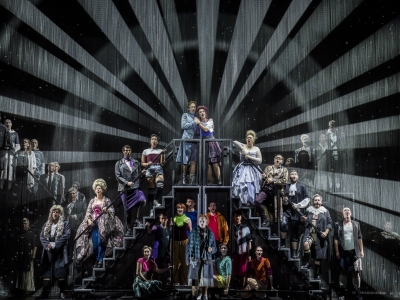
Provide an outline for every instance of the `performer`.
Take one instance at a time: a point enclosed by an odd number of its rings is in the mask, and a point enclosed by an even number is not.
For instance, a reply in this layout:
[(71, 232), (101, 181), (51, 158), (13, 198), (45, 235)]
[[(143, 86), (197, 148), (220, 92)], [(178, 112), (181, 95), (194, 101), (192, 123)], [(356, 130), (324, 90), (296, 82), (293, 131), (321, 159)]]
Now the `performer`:
[(66, 279), (68, 275), (68, 265), (67, 245), (70, 234), (69, 222), (64, 220), (64, 213), (63, 208), (59, 205), (55, 205), (51, 207), (47, 222), (43, 225), (40, 236), (40, 239), (43, 249), (41, 260), (41, 264), (43, 268), (43, 287), (42, 294), (37, 298), (41, 299), (45, 299), (49, 297), (49, 291), (51, 288), (53, 279), (57, 279), (60, 292), (60, 299), (65, 299), (65, 295)]
[(347, 283), (347, 272), (352, 272), (353, 276), (353, 285), (359, 300), (363, 299), (360, 292), (360, 285), (361, 281), (360, 276), (360, 272), (362, 269), (362, 263), (361, 259), (364, 258), (362, 235), (359, 223), (351, 219), (352, 214), (350, 208), (346, 207), (343, 210), (343, 219), (335, 224), (334, 239), (334, 244), (336, 255), (339, 261), (341, 272), (339, 280), (340, 286), (340, 292), (339, 296), (344, 298), (344, 293)]
[(214, 276), (214, 283), (218, 288), (222, 288), (224, 293), (222, 294), (227, 295), (229, 291), (229, 287), (232, 274), (232, 262), (231, 257), (227, 256), (228, 250), (228, 245), (226, 244), (220, 244), (219, 247), (219, 251), (221, 255), (220, 257), (219, 257), (215, 260), (215, 264), (217, 272)]
[[(152, 255), (158, 267), (162, 268), (166, 268), (170, 260), (170, 231), (168, 227), (168, 216), (164, 214), (160, 214), (159, 217), (160, 224), (150, 227), (150, 223), (146, 222), (147, 233), (150, 235), (154, 235), (154, 240)], [(165, 279), (164, 281), (160, 274), (153, 274), (153, 278), (160, 280), (163, 284), (167, 284)], [(169, 280), (171, 279), (169, 275)]]
[(332, 120), (327, 124), (329, 125), (328, 129), (326, 133), (326, 138), (328, 146), (328, 150), (330, 161), (330, 168), (332, 172), (332, 177), (329, 182), (331, 191), (335, 191), (341, 187), (341, 174), (347, 172), (343, 172), (342, 167), (346, 167), (346, 159), (347, 161), (346, 153), (340, 149), (342, 147), (342, 143), (345, 137), (344, 133), (339, 131), (336, 127), (336, 120)]
[[(183, 143), (181, 142), (177, 152), (176, 162), (183, 163), (183, 184), (189, 183), (194, 185), (195, 179), (196, 167), (196, 163), (197, 157), (192, 154), (192, 148), (196, 143), (185, 142)], [(195, 101), (190, 101), (187, 106), (188, 112), (183, 114), (181, 118), (181, 127), (183, 131), (182, 139), (195, 139), (194, 134), (195, 129), (199, 123), (199, 118), (195, 117), (196, 105), (197, 105)], [(190, 177), (189, 182), (186, 178), (187, 170), (187, 166), (190, 161)], [(182, 155), (182, 146), (183, 148), (183, 158)], [(196, 137), (199, 138), (199, 136)]]
[(227, 245), (229, 241), (229, 233), (228, 224), (225, 218), (221, 213), (217, 211), (217, 207), (215, 202), (210, 202), (209, 206), (208, 207), (209, 212), (207, 213), (207, 217), (209, 221), (207, 226), (213, 231), (216, 242), (216, 246), (219, 247), (220, 244), (224, 244)]
[[(270, 262), (268, 258), (263, 257), (263, 250), (261, 246), (257, 246), (255, 251), (256, 257), (251, 260), (251, 277), (247, 279), (247, 285), (244, 289), (248, 291), (255, 290), (266, 290), (269, 284), (272, 291), (275, 291), (273, 284), (273, 278), (272, 274), (273, 274)], [(266, 298), (265, 294), (256, 293), (256, 298)], [(248, 295), (244, 295), (245, 299), (251, 296), (251, 293)]]
[(78, 181), (74, 181), (72, 185), (72, 189), (73, 188), (77, 190), (77, 197), (76, 195), (77, 201), (82, 201), (86, 204), (85, 205), (87, 204), (85, 195), (80, 191), (79, 192), (80, 187), (80, 183)]
[[(156, 157), (161, 153), (166, 151), (158, 148), (157, 150), (157, 146), (159, 142), (159, 137), (152, 133), (150, 141), (150, 148), (143, 151), (141, 159), (141, 166), (146, 168), (146, 177), (148, 184), (148, 195), (154, 194), (153, 207), (157, 207), (161, 205), (158, 200), (162, 194), (164, 183), (164, 175), (162, 166), (164, 166), (165, 162), (165, 155), (161, 154), (156, 160)], [(151, 209), (151, 216), (153, 216), (153, 209)], [(155, 193), (154, 191), (155, 185), (156, 187)]]
[[(34, 173), (36, 169), (36, 161), (35, 156), (31, 148), (31, 143), (29, 139), (23, 139), (23, 149), (18, 151), (17, 154), (17, 166), (20, 167), (24, 166), (25, 167), (32, 173)], [(30, 190), (29, 191), (33, 190), (32, 189), (34, 184), (34, 180), (32, 176), (28, 172), (26, 179), (26, 184), (25, 188)], [(23, 171), (25, 170), (20, 170)]]
[(319, 145), (315, 151), (316, 155), (316, 174), (314, 184), (316, 189), (323, 191), (328, 191), (329, 183), (329, 177), (328, 175), (330, 171), (330, 167), (329, 165), (330, 159), (328, 155), (328, 145), (326, 141), (326, 135), (322, 133), (319, 137)]
[(207, 291), (208, 293), (208, 287), (213, 286), (213, 271), (212, 256), (217, 250), (214, 235), (208, 226), (208, 219), (206, 215), (202, 214), (198, 218), (198, 225), (192, 230), (186, 251), (186, 263), (189, 267), (188, 276), (188, 285), (192, 287), (192, 299), (196, 300), (197, 298), (199, 287), (202, 287), (202, 296), (203, 300), (207, 300), (208, 298)]
[(250, 254), (251, 248), (251, 235), (249, 227), (242, 223), (242, 213), (239, 209), (233, 212), (234, 231), (233, 234), (234, 241), (233, 244), (233, 262), (234, 262), (232, 271), (233, 283), (234, 288), (238, 289), (244, 287), (246, 280), (247, 266), (247, 262), (252, 259)]
[(153, 272), (160, 274), (166, 272), (173, 267), (170, 266), (162, 269), (159, 269), (155, 261), (151, 256), (152, 248), (148, 246), (144, 246), (142, 250), (143, 254), (143, 257), (137, 260), (136, 269), (136, 277), (133, 286), (135, 297), (139, 298), (148, 297), (153, 294), (162, 291), (162, 285), (161, 281), (155, 280), (151, 280)]
[(36, 256), (37, 247), (37, 243), (35, 234), (30, 230), (30, 222), (28, 218), (23, 218), (22, 225), (23, 223), (23, 231), (19, 237), (19, 243), (20, 251), (18, 251), (18, 269), (17, 275), (16, 288), (26, 292), (35, 292), (34, 273), (34, 260)]
[(233, 195), (240, 198), (242, 204), (247, 205), (254, 204), (256, 193), (260, 192), (261, 182), (261, 170), (256, 169), (262, 161), (262, 157), (260, 149), (254, 145), (256, 138), (256, 133), (252, 130), (248, 130), (246, 133), (246, 145), (234, 140), (233, 144), (241, 149), (240, 156), (240, 163), (234, 168), (232, 185), (233, 189)]
[(53, 198), (60, 200), (61, 198), (61, 190), (62, 186), (61, 182), (61, 178), (59, 175), (55, 174), (55, 164), (52, 162), (48, 164), (48, 173), (40, 176), (39, 181), (41, 182), (40, 189), (40, 197), (41, 199), (45, 199), (45, 205), (49, 206), (56, 203)]
[(187, 285), (187, 273), (188, 273), (185, 254), (186, 254), (186, 246), (188, 242), (188, 232), (192, 231), (192, 224), (190, 219), (183, 213), (186, 211), (186, 207), (183, 203), (179, 203), (176, 207), (177, 213), (173, 220), (173, 283), (176, 285)]
[[(222, 152), (218, 142), (208, 142), (208, 161), (207, 180), (207, 184), (209, 185), (213, 184), (213, 179), (212, 172), (214, 171), (216, 178), (217, 184), (220, 185), (222, 184), (221, 179), (220, 168), (222, 160)], [(211, 118), (208, 119), (208, 108), (204, 106), (198, 106), (196, 111), (200, 118), (200, 122), (199, 124), (201, 136), (202, 139), (214, 140), (215, 139), (213, 135), (214, 129), (214, 124)]]
[[(286, 168), (282, 166), (283, 160), (283, 155), (277, 154), (274, 158), (274, 165), (266, 167), (262, 176), (264, 181), (262, 185), (261, 190), (256, 199), (255, 204), (256, 210), (260, 216), (262, 220), (262, 227), (270, 227), (270, 222), (277, 221), (277, 204), (276, 193), (281, 192), (284, 186), (288, 179), (288, 172)], [(283, 213), (283, 209), (281, 209), (281, 214)]]
[[(191, 224), (197, 224), (198, 211), (195, 208), (196, 203), (194, 199), (191, 197), (187, 197), (186, 200), (186, 209), (184, 213), (191, 221)], [(188, 232), (188, 236), (190, 236), (190, 232), (188, 229), (187, 234)]]
[[(42, 152), (38, 149), (39, 144), (37, 139), (32, 139), (31, 142), (31, 146), (35, 156), (36, 160), (36, 168), (34, 174), (37, 179), (39, 179), (40, 176), (45, 174), (45, 165), (44, 156)], [(37, 180), (34, 180), (33, 193), (37, 193), (39, 188), (39, 185)]]
[(65, 176), (59, 173), (59, 171), (61, 168), (60, 164), (58, 162), (54, 162), (55, 166), (55, 174), (59, 175), (61, 179), (61, 195), (60, 202), (64, 202), (65, 200), (65, 196), (64, 198), (65, 192)]
[(20, 146), (19, 137), (18, 133), (12, 129), (12, 123), (10, 119), (6, 119), (4, 124), (7, 128), (10, 146), (5, 152), (4, 157), (2, 154), (3, 160), (3, 167), (0, 174), (0, 188), (3, 189), (4, 181), (8, 179), (8, 190), (10, 190), (12, 186), (13, 181), (15, 181), (15, 169), (16, 165), (14, 161), (16, 153), (20, 150)]
[[(304, 222), (308, 221), (305, 226), (305, 232), (302, 241), (303, 250), (302, 252), (305, 263), (301, 268), (310, 268), (310, 260), (311, 252), (314, 259), (315, 256), (314, 273), (314, 278), (318, 279), (320, 274), (321, 260), (325, 260), (329, 257), (327, 253), (328, 247), (328, 242), (327, 240), (329, 233), (332, 229), (332, 220), (329, 212), (322, 204), (322, 197), (318, 194), (316, 194), (312, 197), (313, 205), (306, 209), (306, 215), (302, 217), (302, 221)], [(321, 233), (320, 235), (310, 224), (313, 224)]]
[[(85, 260), (93, 254), (95, 261), (93, 265), (94, 268), (103, 268), (103, 258), (111, 254), (114, 247), (119, 247), (122, 245), (123, 231), (123, 226), (119, 218), (115, 216), (115, 211), (112, 205), (107, 210), (107, 207), (111, 204), (111, 200), (103, 195), (107, 188), (106, 182), (102, 179), (96, 179), (93, 184), (92, 187), (96, 195), (89, 203), (85, 216), (77, 231), (76, 236), (77, 237), (89, 227), (91, 227), (84, 234), (80, 236), (76, 243), (76, 249), (77, 253), (76, 264), (79, 265), (81, 261)], [(102, 212), (106, 212), (95, 222), (94, 221)]]
[(299, 236), (299, 228), (301, 224), (299, 213), (295, 210), (307, 207), (310, 201), (307, 189), (303, 184), (297, 182), (298, 178), (297, 171), (291, 169), (290, 174), (290, 183), (285, 184), (285, 195), (283, 201), (283, 216), (280, 228), (281, 234), (281, 247), (284, 248), (285, 246), (286, 236), (290, 225), (291, 239), (292, 258), (299, 258), (298, 248)]
[(302, 145), (303, 146), (295, 150), (295, 164), (301, 168), (306, 169), (310, 169), (314, 167), (314, 163), (315, 151), (313, 147), (309, 146), (309, 136), (305, 134), (302, 134), (300, 138)]
[[(125, 208), (127, 216), (127, 222), (126, 235), (132, 235), (131, 229), (133, 226), (131, 215), (133, 207), (137, 207), (136, 222), (136, 227), (142, 227), (142, 223), (139, 219), (140, 213), (141, 208), (146, 204), (146, 199), (143, 192), (140, 189), (140, 181), (138, 177), (141, 172), (141, 170), (139, 162), (131, 157), (131, 146), (125, 145), (122, 150), (124, 157), (116, 163), (115, 168), (115, 174), (118, 184), (118, 191), (121, 192), (126, 188), (125, 192), (122, 194), (121, 198)], [(134, 178), (136, 181), (134, 182)]]

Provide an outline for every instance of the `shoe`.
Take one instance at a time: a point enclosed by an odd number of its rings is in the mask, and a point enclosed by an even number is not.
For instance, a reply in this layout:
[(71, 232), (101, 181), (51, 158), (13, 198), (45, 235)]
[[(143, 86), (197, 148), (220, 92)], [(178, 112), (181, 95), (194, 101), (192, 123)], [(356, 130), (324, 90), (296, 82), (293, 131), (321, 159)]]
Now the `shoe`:
[(182, 182), (183, 185), (186, 185), (186, 175), (183, 175)]
[(103, 262), (101, 261), (99, 261), (96, 266), (95, 268), (103, 268)]
[(206, 295), (204, 295), (203, 298), (203, 300), (208, 300), (208, 296)]
[(129, 227), (126, 231), (125, 236), (132, 236), (133, 234), (130, 228)]
[(298, 259), (299, 257), (299, 251), (297, 250), (292, 250), (292, 258), (294, 259)]
[(98, 262), (98, 260), (97, 260), (93, 263), (92, 268), (97, 268)]
[(200, 294), (197, 296), (197, 300), (202, 300), (202, 294)]
[(66, 297), (64, 293), (60, 293), (59, 299), (66, 299)]
[(305, 265), (301, 266), (301, 269), (310, 269), (311, 265), (308, 261)]
[(150, 216), (149, 214), (150, 217), (154, 217), (154, 209), (151, 209), (150, 212)]
[(162, 205), (156, 200), (154, 200), (153, 203), (153, 207), (159, 207)]
[(143, 225), (139, 219), (138, 218), (135, 222), (135, 227), (143, 227)]
[(263, 220), (262, 225), (261, 223), (261, 227), (270, 227), (270, 222), (266, 220)]

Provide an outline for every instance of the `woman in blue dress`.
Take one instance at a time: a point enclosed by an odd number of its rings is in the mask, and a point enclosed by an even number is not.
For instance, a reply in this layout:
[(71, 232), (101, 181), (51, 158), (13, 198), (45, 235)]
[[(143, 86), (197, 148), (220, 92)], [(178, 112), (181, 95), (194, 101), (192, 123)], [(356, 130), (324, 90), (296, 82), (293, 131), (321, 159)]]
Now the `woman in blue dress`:
[(248, 130), (246, 133), (246, 144), (243, 144), (237, 141), (233, 141), (234, 145), (241, 149), (240, 154), (240, 163), (234, 168), (232, 185), (233, 189), (233, 195), (240, 198), (242, 204), (247, 205), (253, 204), (257, 193), (259, 192), (262, 179), (259, 165), (262, 161), (262, 157), (260, 149), (254, 145), (257, 136), (253, 130)]

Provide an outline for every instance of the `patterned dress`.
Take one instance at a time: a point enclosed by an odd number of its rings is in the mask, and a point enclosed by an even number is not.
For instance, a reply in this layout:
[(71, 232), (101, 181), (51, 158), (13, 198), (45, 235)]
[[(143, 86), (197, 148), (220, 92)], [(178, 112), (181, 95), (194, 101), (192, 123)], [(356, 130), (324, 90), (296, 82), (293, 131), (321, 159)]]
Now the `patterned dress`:
[[(145, 281), (137, 274), (133, 284), (133, 288), (135, 297), (140, 298), (147, 297), (162, 290), (162, 285), (161, 281), (155, 280), (149, 280)], [(151, 278), (151, 274), (154, 268), (158, 267), (153, 259), (149, 259), (148, 261), (143, 257), (136, 262), (142, 264), (142, 275), (146, 278)]]

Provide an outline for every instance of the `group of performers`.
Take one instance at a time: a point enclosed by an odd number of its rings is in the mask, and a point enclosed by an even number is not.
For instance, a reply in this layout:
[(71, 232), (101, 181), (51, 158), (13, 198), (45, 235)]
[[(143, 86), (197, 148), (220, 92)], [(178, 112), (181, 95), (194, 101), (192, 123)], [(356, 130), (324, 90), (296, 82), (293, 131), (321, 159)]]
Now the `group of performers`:
[[(202, 298), (207, 299), (207, 289), (211, 286), (219, 286), (226, 295), (231, 281), (235, 288), (244, 290), (273, 289), (272, 272), (269, 260), (263, 256), (263, 247), (255, 247), (255, 258), (251, 258), (252, 241), (249, 227), (241, 222), (242, 211), (235, 211), (232, 216), (234, 226), (232, 230), (233, 244), (232, 252), (234, 264), (227, 254), (229, 247), (228, 225), (225, 219), (216, 209), (216, 203), (210, 203), (208, 214), (197, 215), (193, 199), (188, 198), (186, 205), (180, 202), (176, 207), (176, 215), (168, 226), (168, 216), (160, 214), (160, 225), (150, 228), (148, 223), (144, 225), (140, 222), (141, 211), (147, 200), (140, 186), (139, 178), (145, 175), (148, 185), (148, 196), (153, 195), (152, 208), (160, 206), (164, 183), (165, 150), (158, 149), (159, 137), (153, 133), (150, 138), (150, 147), (143, 151), (140, 162), (131, 157), (132, 149), (128, 144), (122, 147), (123, 157), (115, 163), (115, 174), (127, 218), (126, 228), (116, 215), (110, 199), (104, 195), (108, 184), (102, 179), (96, 179), (92, 187), (96, 196), (86, 205), (79, 205), (78, 190), (73, 188), (68, 191), (72, 200), (66, 205), (52, 205), (48, 219), (43, 226), (40, 237), (43, 248), (41, 264), (44, 269), (42, 298), (46, 298), (54, 278), (58, 280), (61, 299), (65, 298), (65, 282), (68, 272), (68, 242), (76, 245), (76, 266), (90, 257), (94, 258), (93, 268), (104, 268), (103, 258), (111, 254), (113, 248), (122, 246), (123, 236), (132, 235), (132, 227), (146, 227), (149, 234), (156, 234), (156, 244), (152, 247), (146, 245), (143, 249), (143, 257), (138, 260), (134, 288), (136, 296), (142, 297), (161, 290), (163, 281), (153, 280), (152, 273), (162, 274), (173, 268), (172, 282), (176, 285), (191, 285), (193, 297), (198, 299), (199, 287), (202, 287)], [(249, 130), (246, 134), (246, 142), (233, 141), (234, 145), (239, 148), (240, 161), (234, 169), (232, 185), (234, 197), (239, 198), (243, 207), (253, 206), (260, 216), (263, 227), (269, 227), (280, 219), (281, 247), (286, 247), (286, 237), (289, 231), (292, 257), (296, 259), (301, 256), (304, 261), (303, 268), (309, 268), (311, 255), (315, 258), (314, 278), (319, 276), (321, 260), (327, 259), (327, 236), (334, 227), (335, 252), (342, 270), (354, 272), (354, 285), (359, 294), (361, 263), (363, 252), (362, 238), (359, 223), (351, 220), (350, 208), (343, 208), (343, 220), (333, 225), (329, 212), (322, 204), (322, 197), (316, 193), (310, 200), (306, 186), (298, 181), (298, 173), (294, 170), (289, 171), (283, 166), (284, 158), (279, 154), (275, 155), (273, 164), (261, 170), (262, 157), (260, 149), (254, 145), (257, 138), (255, 131)], [(205, 106), (197, 106), (192, 100), (188, 105), (188, 112), (183, 114), (181, 124), (183, 131), (182, 139), (206, 139), (208, 152), (204, 155), (208, 161), (207, 184), (221, 184), (222, 151), (213, 134), (214, 124)], [(197, 184), (196, 171), (199, 147), (197, 142), (188, 141), (180, 143), (176, 161), (182, 164), (182, 184)], [(1, 151), (9, 153), (8, 149), (15, 146), (10, 134), (0, 128)], [(171, 244), (173, 248), (173, 266), (168, 266), (170, 237), (173, 233), (174, 240)], [(51, 189), (52, 178), (48, 175), (41, 184)], [(246, 278), (248, 261), (250, 261), (252, 278)], [(303, 225), (305, 229), (302, 240), (298, 231)], [(49, 169), (56, 170), (57, 164), (49, 165)], [(304, 136), (303, 151), (307, 150)], [(8, 162), (3, 157), (2, 166)], [(34, 159), (30, 165), (34, 171)], [(278, 217), (278, 206), (282, 207)], [(34, 185), (33, 180), (27, 184)], [(301, 216), (304, 208), (306, 213)], [(342, 282), (346, 276), (341, 276)]]

